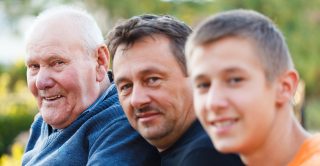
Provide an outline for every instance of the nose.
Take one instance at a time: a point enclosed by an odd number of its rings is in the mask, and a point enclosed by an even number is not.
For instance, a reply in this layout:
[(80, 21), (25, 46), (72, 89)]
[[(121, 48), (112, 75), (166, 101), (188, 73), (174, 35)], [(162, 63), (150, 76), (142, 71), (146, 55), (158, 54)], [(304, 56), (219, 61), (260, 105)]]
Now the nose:
[(209, 92), (206, 101), (206, 109), (212, 111), (218, 112), (224, 110), (228, 105), (228, 101), (227, 101), (225, 92), (224, 92), (222, 87), (217, 86), (219, 85), (212, 84), (209, 90)]
[(145, 88), (138, 85), (136, 86), (134, 86), (132, 92), (130, 102), (133, 108), (134, 107), (135, 109), (139, 109), (145, 106), (151, 102), (151, 99), (148, 93), (148, 90)]
[(45, 90), (53, 87), (54, 85), (54, 79), (53, 81), (51, 73), (48, 70), (44, 68), (40, 68), (37, 74), (36, 79), (36, 85), (37, 89), (41, 90)]

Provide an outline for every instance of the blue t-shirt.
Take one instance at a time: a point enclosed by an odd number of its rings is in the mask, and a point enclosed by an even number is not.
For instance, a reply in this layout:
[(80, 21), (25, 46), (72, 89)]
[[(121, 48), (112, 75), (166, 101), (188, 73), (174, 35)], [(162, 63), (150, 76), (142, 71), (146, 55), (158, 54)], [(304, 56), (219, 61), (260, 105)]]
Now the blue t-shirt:
[(161, 165), (164, 166), (240, 166), (245, 165), (241, 161), (240, 157), (238, 155), (230, 154), (223, 154), (218, 152), (214, 147), (210, 139), (206, 133), (203, 129), (199, 121), (197, 119), (191, 126), (184, 134), (175, 144), (165, 151), (161, 152)]

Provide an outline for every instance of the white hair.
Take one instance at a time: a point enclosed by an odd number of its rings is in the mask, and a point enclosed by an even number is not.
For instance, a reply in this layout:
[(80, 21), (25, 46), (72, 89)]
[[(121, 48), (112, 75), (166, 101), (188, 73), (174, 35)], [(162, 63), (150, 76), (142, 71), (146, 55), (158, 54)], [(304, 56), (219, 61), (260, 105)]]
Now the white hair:
[[(68, 23), (72, 26), (69, 28), (76, 28), (79, 33), (81, 39), (83, 43), (83, 46), (88, 50), (86, 51), (92, 52), (100, 45), (104, 43), (104, 41), (102, 33), (97, 23), (93, 17), (86, 11), (84, 9), (78, 8), (71, 6), (59, 6), (61, 7), (56, 7), (48, 9), (39, 14), (36, 19), (33, 25), (27, 33), (26, 36), (25, 41), (27, 45), (31, 39), (32, 41), (32, 35), (35, 31), (36, 27), (41, 26), (42, 23), (47, 20), (59, 18), (68, 18)], [(66, 21), (63, 19), (61, 19), (61, 21)]]

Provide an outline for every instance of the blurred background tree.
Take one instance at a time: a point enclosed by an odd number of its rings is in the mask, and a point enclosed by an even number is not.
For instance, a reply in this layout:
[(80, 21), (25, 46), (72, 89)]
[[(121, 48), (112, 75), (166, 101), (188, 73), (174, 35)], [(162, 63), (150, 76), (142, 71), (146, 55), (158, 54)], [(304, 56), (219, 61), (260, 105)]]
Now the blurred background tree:
[[(320, 97), (320, 86), (316, 86), (320, 79), (320, 69), (319, 65), (320, 61), (320, 46), (320, 4), (320, 0), (285, 0), (281, 1), (277, 0), (79, 0), (57, 0), (53, 1), (39, 0), (0, 0), (0, 17), (6, 21), (0, 25), (5, 25), (16, 35), (21, 39), (26, 30), (22, 23), (25, 22), (29, 25), (36, 15), (43, 10), (50, 7), (65, 4), (79, 6), (86, 9), (93, 14), (102, 30), (105, 35), (118, 21), (129, 18), (135, 15), (140, 15), (145, 13), (164, 14), (170, 14), (184, 21), (193, 27), (206, 17), (221, 11), (239, 8), (252, 9), (260, 12), (270, 17), (278, 26), (284, 34), (295, 63), (296, 67), (300, 74), (306, 85), (306, 96), (303, 108), (305, 108), (305, 127), (311, 131), (320, 131), (320, 102), (318, 101)], [(5, 152), (9, 153), (10, 149), (9, 145), (13, 143), (16, 136), (23, 131), (28, 130), (35, 114), (37, 113), (36, 103), (27, 88), (26, 83), (25, 69), (23, 59), (6, 65), (0, 62), (0, 102), (2, 103), (0, 107), (0, 155)], [(0, 55), (9, 57), (13, 55), (1, 54), (1, 50)], [(4, 160), (0, 160), (0, 165), (7, 159), (8, 155)]]

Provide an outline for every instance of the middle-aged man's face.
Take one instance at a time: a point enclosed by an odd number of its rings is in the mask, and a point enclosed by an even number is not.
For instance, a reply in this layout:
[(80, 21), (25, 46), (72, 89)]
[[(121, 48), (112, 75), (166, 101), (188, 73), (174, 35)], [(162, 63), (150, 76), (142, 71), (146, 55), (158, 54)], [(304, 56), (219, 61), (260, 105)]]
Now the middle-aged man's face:
[[(89, 106), (93, 103), (99, 94), (96, 78), (96, 62), (93, 55), (88, 55), (87, 51), (80, 42), (79, 34), (67, 24), (63, 21), (53, 20), (55, 21), (49, 21), (37, 26), (32, 34), (32, 38), (28, 44), (27, 42), (27, 55), (26, 59), (27, 73), (27, 82), (29, 88), (37, 100), (41, 115), (46, 122), (55, 128), (65, 128), (70, 124)], [(64, 24), (59, 24), (60, 22), (64, 22)]]
[(256, 54), (258, 53), (251, 41), (247, 39), (234, 37), (227, 37), (214, 42), (202, 46), (196, 47), (193, 54), (190, 59), (189, 64), (194, 90), (194, 97), (196, 114), (199, 119), (213, 141), (214, 145), (219, 151), (226, 152), (239, 152), (248, 154), (262, 147), (263, 143), (274, 130), (274, 121), (276, 117), (276, 84), (272, 82), (267, 82), (264, 70)]
[(145, 37), (139, 40), (126, 50), (124, 45), (120, 45), (116, 51), (113, 63), (113, 69), (115, 81), (118, 89), (120, 102), (132, 126), (145, 138), (152, 144), (156, 144), (161, 147), (161, 141), (166, 142), (174, 137), (178, 137), (185, 129), (190, 121), (187, 119), (192, 117), (193, 110), (192, 109), (192, 95), (191, 84), (186, 76), (185, 76), (170, 49), (170, 43), (169, 39), (161, 35), (155, 35), (152, 37)]

